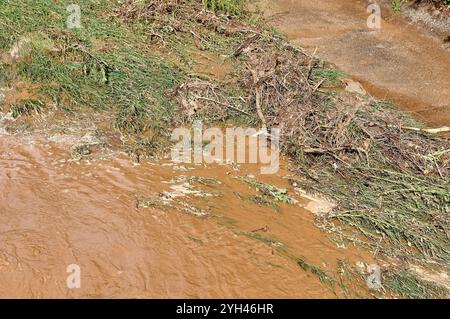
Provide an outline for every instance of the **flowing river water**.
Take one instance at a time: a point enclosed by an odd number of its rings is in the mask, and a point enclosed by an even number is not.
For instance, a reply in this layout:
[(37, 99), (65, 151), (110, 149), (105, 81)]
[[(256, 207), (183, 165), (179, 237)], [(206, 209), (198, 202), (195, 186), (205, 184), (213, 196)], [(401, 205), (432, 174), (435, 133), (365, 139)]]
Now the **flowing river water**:
[[(336, 271), (339, 259), (355, 264), (359, 261), (370, 261), (368, 254), (353, 247), (340, 248), (313, 224), (313, 213), (299, 206), (308, 207), (309, 199), (301, 200), (295, 205), (281, 205), (281, 212), (243, 199), (255, 190), (234, 177), (258, 173), (259, 169), (250, 165), (236, 170), (229, 166), (192, 167), (188, 169), (170, 163), (144, 162), (137, 164), (120, 155), (114, 158), (76, 161), (72, 160), (66, 146), (31, 136), (24, 139), (0, 134), (0, 297), (251, 297), (335, 297), (344, 295), (334, 292), (314, 275), (303, 270), (284, 250), (332, 273)], [(216, 197), (191, 199), (190, 204), (200, 206), (208, 215), (201, 217), (168, 208), (140, 207), (139, 196), (150, 196), (182, 188), (187, 175), (217, 181), (214, 185), (202, 185), (207, 191), (221, 193)], [(66, 267), (72, 264), (80, 265), (81, 273), (81, 289), (68, 289)], [(288, 188), (291, 195), (296, 193), (284, 177), (288, 173), (284, 164), (279, 176), (257, 177), (268, 183)], [(263, 228), (259, 234), (277, 239), (272, 245), (244, 235)], [(181, 200), (177, 196), (174, 206)]]

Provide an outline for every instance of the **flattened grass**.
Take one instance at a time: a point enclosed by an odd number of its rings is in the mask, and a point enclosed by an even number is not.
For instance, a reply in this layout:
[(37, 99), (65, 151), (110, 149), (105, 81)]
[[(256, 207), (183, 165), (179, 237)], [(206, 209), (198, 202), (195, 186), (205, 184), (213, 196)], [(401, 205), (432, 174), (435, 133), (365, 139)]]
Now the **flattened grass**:
[(239, 15), (243, 13), (243, 7), (246, 1), (247, 0), (202, 0), (205, 6), (214, 11), (222, 11), (229, 14)]

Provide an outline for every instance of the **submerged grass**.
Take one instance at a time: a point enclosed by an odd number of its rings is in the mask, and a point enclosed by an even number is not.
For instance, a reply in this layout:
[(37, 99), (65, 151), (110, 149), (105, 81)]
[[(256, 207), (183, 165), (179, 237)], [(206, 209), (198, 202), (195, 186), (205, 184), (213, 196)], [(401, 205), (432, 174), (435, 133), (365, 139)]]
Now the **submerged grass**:
[(306, 262), (303, 258), (299, 258), (297, 261), (298, 266), (304, 270), (305, 271), (309, 271), (313, 274), (317, 276), (322, 283), (326, 283), (331, 287), (335, 286), (336, 280), (326, 272), (318, 267), (312, 264)]
[(233, 14), (237, 15), (242, 14), (243, 10), (243, 7), (246, 1), (247, 0), (203, 0), (204, 5), (208, 8), (214, 11), (223, 11), (229, 14)]
[[(4, 23), (16, 31), (12, 35), (7, 28), (0, 31), (0, 47), (10, 47), (15, 43), (26, 42), (30, 47), (30, 52), (20, 52), (25, 56), (16, 62), (17, 77), (39, 84), (40, 91), (55, 101), (60, 101), (62, 110), (75, 110), (88, 107), (93, 111), (108, 110), (114, 114), (113, 126), (125, 134), (146, 134), (155, 140), (155, 144), (161, 143), (167, 145), (168, 137), (164, 128), (171, 124), (175, 110), (175, 101), (170, 98), (170, 90), (182, 82), (184, 75), (177, 67), (166, 62), (161, 55), (143, 46), (135, 45), (145, 40), (142, 34), (136, 33), (111, 18), (112, 13), (109, 1), (99, 0), (95, 1), (78, 1), (82, 11), (82, 29), (65, 29), (67, 14), (65, 4), (49, 1), (26, 1), (20, 5), (14, 1), (6, 1), (0, 8), (0, 13)], [(16, 116), (28, 113), (31, 103), (13, 108)], [(40, 44), (44, 38), (45, 46)]]
[[(329, 220), (337, 220), (356, 229), (368, 239), (367, 243), (381, 254), (402, 257), (432, 259), (449, 262), (449, 247), (448, 243), (449, 233), (448, 222), (450, 194), (450, 188), (449, 184), (422, 178), (404, 173), (361, 166), (361, 167), (344, 168), (347, 179), (343, 179), (330, 169), (318, 173), (314, 179), (321, 184), (320, 192), (326, 194), (339, 204), (339, 208), (328, 215)], [(332, 224), (326, 224), (329, 229), (336, 227)], [(348, 177), (352, 174), (351, 184)], [(319, 190), (316, 186), (311, 184), (310, 186)]]
[(272, 246), (282, 251), (284, 249), (284, 245), (280, 242), (274, 237), (269, 235), (265, 235), (255, 232), (248, 232), (244, 233), (244, 235), (250, 238), (258, 241)]

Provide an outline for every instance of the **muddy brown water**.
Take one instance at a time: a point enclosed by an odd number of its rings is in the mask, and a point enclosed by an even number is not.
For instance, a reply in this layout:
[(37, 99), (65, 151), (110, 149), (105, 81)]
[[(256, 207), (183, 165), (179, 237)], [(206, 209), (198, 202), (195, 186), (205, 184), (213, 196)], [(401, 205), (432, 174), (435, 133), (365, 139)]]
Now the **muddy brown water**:
[(381, 14), (382, 18), (381, 31), (369, 30), (366, 23), (369, 16), (367, 9), (369, 1), (363, 0), (262, 0), (261, 6), (276, 28), (283, 32), (294, 42), (332, 63), (363, 84), (366, 90), (376, 98), (392, 100), (404, 111), (412, 114), (431, 126), (450, 126), (450, 52), (442, 47), (442, 43), (424, 33), (398, 16), (390, 14), (388, 8), (382, 8)]
[[(0, 134), (0, 297), (64, 298), (115, 297), (150, 298), (312, 298), (367, 297), (372, 295), (360, 282), (343, 281), (349, 290), (346, 295), (340, 287), (332, 288), (309, 271), (303, 271), (296, 262), (296, 258), (301, 258), (336, 278), (340, 260), (351, 266), (361, 262), (372, 263), (374, 259), (369, 252), (352, 246), (339, 246), (315, 225), (313, 212), (318, 202), (299, 194), (289, 182), (288, 162), (282, 160), (280, 173), (273, 175), (261, 176), (258, 165), (241, 165), (239, 169), (231, 165), (188, 166), (176, 165), (168, 161), (143, 161), (137, 165), (120, 152), (106, 159), (72, 160), (69, 150), (72, 145), (51, 142), (40, 136), (16, 137)], [(449, 125), (449, 113), (445, 106), (449, 104), (450, 61), (448, 54), (431, 38), (412, 32), (413, 28), (396, 19), (384, 20), (382, 32), (371, 32), (366, 29), (366, 1), (305, 1), (273, 0), (266, 12), (273, 17), (274, 24), (296, 42), (336, 65), (363, 84), (366, 90), (378, 98), (393, 98), (403, 110), (414, 114), (434, 126)], [(296, 205), (280, 204), (278, 209), (256, 204), (251, 198), (258, 194), (254, 189), (235, 177), (253, 175), (259, 181), (288, 189), (288, 194), (299, 201)], [(143, 198), (160, 198), (162, 193), (182, 189), (190, 177), (214, 180), (219, 184), (197, 183), (194, 189), (221, 196), (194, 197), (189, 195), (174, 198), (173, 203), (167, 206), (140, 205)], [(224, 81), (232, 68), (215, 56), (194, 52), (198, 63), (195, 70)], [(81, 270), (81, 289), (67, 288), (67, 265), (78, 264)], [(175, 208), (187, 204), (204, 212), (207, 216), (199, 217)]]
[[(259, 177), (257, 167), (249, 166), (236, 171), (229, 166), (193, 167), (189, 169), (180, 169), (170, 163), (143, 162), (137, 165), (124, 156), (118, 156), (114, 159), (72, 161), (67, 147), (31, 137), (18, 139), (10, 136), (0, 135), (0, 297), (64, 298), (69, 297), (134, 297), (138, 298), (259, 297), (265, 298), (298, 297), (312, 298), (327, 297), (344, 297), (342, 292), (334, 292), (314, 275), (299, 268), (294, 260), (270, 245), (248, 237), (244, 234), (267, 226), (267, 232), (260, 234), (275, 237), (291, 255), (299, 256), (333, 274), (336, 270), (339, 258), (351, 264), (372, 259), (369, 254), (353, 247), (340, 248), (314, 225), (312, 213), (296, 205), (282, 205), (282, 213), (239, 198), (251, 194), (255, 190), (233, 177), (252, 173), (266, 182), (289, 188), (289, 194), (296, 194), (283, 176), (289, 173), (283, 167), (280, 176)], [(221, 182), (215, 189), (223, 194), (220, 198), (196, 199), (210, 215), (202, 218), (170, 209), (143, 208), (136, 204), (139, 196), (150, 196), (170, 189), (170, 180), (185, 175), (212, 178)], [(81, 269), (81, 289), (67, 289), (66, 266), (77, 263)], [(309, 201), (299, 199), (304, 205)]]

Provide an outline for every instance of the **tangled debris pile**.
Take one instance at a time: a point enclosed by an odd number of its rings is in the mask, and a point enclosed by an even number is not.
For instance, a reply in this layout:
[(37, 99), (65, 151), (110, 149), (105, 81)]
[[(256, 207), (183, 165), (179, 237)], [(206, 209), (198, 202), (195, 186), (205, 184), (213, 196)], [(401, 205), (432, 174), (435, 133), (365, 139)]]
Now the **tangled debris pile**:
[(175, 93), (180, 103), (180, 110), (187, 121), (191, 121), (194, 119), (199, 118), (203, 120), (207, 120), (208, 123), (216, 123), (225, 119), (228, 118), (230, 112), (233, 112), (240, 116), (245, 115), (251, 118), (253, 116), (248, 108), (242, 99), (232, 97), (227, 94), (227, 92), (216, 83), (211, 82), (198, 79), (191, 79), (174, 89)]

